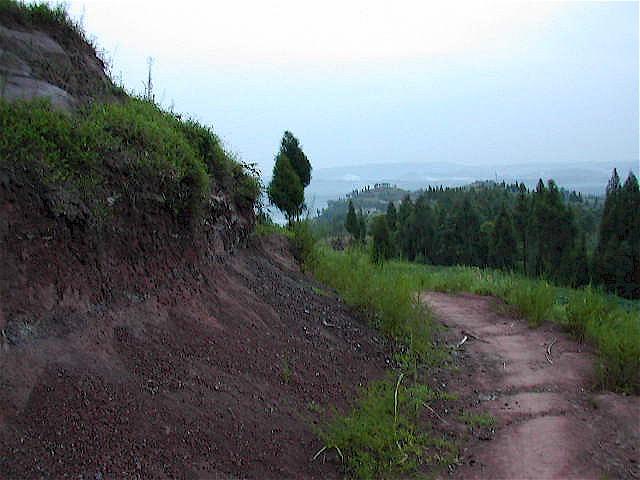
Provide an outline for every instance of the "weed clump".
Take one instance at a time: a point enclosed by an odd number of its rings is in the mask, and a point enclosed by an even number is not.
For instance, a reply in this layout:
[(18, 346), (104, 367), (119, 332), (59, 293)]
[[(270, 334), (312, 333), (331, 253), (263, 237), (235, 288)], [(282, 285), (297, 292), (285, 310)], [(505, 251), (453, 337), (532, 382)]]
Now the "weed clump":
[(444, 398), (443, 394), (434, 391), (423, 385), (405, 387), (399, 382), (390, 379), (373, 383), (363, 391), (356, 405), (345, 415), (336, 415), (330, 424), (319, 433), (327, 449), (336, 449), (342, 456), (346, 472), (356, 479), (385, 478), (392, 475), (413, 473), (419, 466), (427, 461), (442, 464), (454, 463), (457, 452), (455, 444), (445, 439), (433, 438), (428, 431), (417, 424), (426, 402)]

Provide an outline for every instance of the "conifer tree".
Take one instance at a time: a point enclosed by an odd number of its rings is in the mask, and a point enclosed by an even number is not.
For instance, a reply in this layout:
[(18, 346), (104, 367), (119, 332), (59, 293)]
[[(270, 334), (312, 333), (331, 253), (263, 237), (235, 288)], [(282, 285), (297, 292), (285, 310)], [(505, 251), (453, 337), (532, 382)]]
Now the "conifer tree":
[(380, 264), (392, 257), (392, 249), (390, 233), (386, 219), (386, 215), (379, 215), (374, 217), (371, 224), (372, 246), (372, 251), (371, 256), (373, 263)]
[(361, 243), (365, 243), (366, 241), (366, 235), (367, 231), (366, 222), (366, 217), (363, 212), (360, 208), (358, 215), (358, 239)]
[(279, 154), (274, 165), (272, 179), (268, 187), (267, 192), (270, 202), (285, 214), (287, 221), (290, 226), (302, 211), (304, 200), (304, 190), (299, 178), (291, 165), (287, 156), (283, 154)]
[(640, 298), (640, 189), (637, 177), (631, 172), (630, 172), (622, 188), (621, 194), (622, 212), (622, 232), (623, 238), (629, 245), (629, 254), (628, 261), (631, 266), (631, 274), (629, 278), (624, 292), (626, 297), (636, 299)]
[(397, 218), (398, 226), (397, 228), (398, 232), (399, 246), (402, 257), (410, 261), (414, 261), (416, 254), (415, 245), (414, 224), (415, 222), (414, 207), (413, 203), (408, 195), (406, 195), (400, 205)]
[(533, 275), (538, 276), (542, 275), (544, 271), (543, 262), (544, 240), (547, 210), (546, 212), (546, 188), (542, 179), (539, 179), (535, 191), (532, 196), (531, 219), (531, 248), (529, 257), (531, 266), (529, 270)]
[(463, 265), (480, 265), (480, 220), (468, 197), (466, 197), (454, 207), (452, 213), (451, 221), (453, 225), (455, 241), (455, 263)]
[(607, 288), (612, 290), (616, 290), (619, 283), (618, 267), (620, 266), (617, 257), (622, 249), (620, 247), (622, 230), (621, 207), (623, 207), (621, 200), (621, 191), (620, 180), (616, 169), (614, 169), (611, 177), (607, 185), (605, 201), (599, 232), (599, 237), (597, 246), (594, 255), (594, 274), (598, 282), (602, 284)]
[(389, 202), (387, 209), (387, 221), (390, 231), (394, 232), (395, 231), (397, 230), (397, 212), (395, 206), (393, 202)]
[(417, 200), (414, 207), (413, 230), (413, 234), (415, 237), (415, 246), (416, 254), (423, 263), (432, 263), (434, 244), (434, 232), (435, 228), (433, 214), (431, 207), (425, 195), (421, 195)]
[(586, 248), (586, 239), (583, 232), (580, 236), (575, 248), (571, 261), (572, 266), (573, 264), (573, 275), (571, 281), (571, 285), (574, 287), (580, 287), (589, 284), (590, 280), (589, 263)]
[(501, 269), (513, 269), (517, 256), (517, 241), (514, 232), (511, 216), (504, 205), (503, 206), (496, 220), (491, 238), (490, 251), (491, 265)]
[(345, 227), (348, 233), (355, 239), (359, 239), (360, 235), (360, 226), (354, 206), (351, 198), (348, 203), (348, 209), (345, 223)]
[(286, 155), (291, 163), (291, 165), (298, 176), (304, 188), (309, 185), (311, 178), (311, 170), (312, 170), (310, 162), (300, 146), (299, 141), (290, 131), (285, 131), (280, 146), (280, 154)]
[(514, 213), (514, 227), (520, 242), (521, 257), (522, 263), (523, 273), (527, 275), (527, 255), (529, 246), (527, 241), (528, 235), (530, 216), (530, 201), (529, 194), (523, 182), (518, 187), (518, 193)]

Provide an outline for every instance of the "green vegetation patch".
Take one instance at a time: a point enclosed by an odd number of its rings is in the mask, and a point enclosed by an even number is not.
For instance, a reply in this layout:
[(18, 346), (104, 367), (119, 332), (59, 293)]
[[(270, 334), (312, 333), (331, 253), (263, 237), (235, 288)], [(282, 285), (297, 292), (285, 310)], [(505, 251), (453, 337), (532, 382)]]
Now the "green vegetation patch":
[(486, 428), (490, 428), (494, 426), (496, 422), (494, 417), (487, 413), (483, 413), (475, 414), (469, 412), (465, 412), (459, 416), (460, 421), (472, 427)]
[(353, 249), (340, 253), (315, 244), (307, 226), (299, 225), (295, 228), (294, 243), (305, 245), (304, 265), (319, 280), (337, 290), (347, 304), (360, 310), (375, 328), (399, 343), (401, 350), (396, 356), (398, 363), (398, 377), (373, 383), (363, 390), (353, 407), (343, 415), (336, 412), (330, 421), (318, 434), (324, 443), (323, 452), (335, 450), (342, 461), (346, 475), (356, 478), (387, 478), (392, 475), (412, 475), (417, 473), (421, 466), (437, 466), (454, 464), (457, 458), (457, 447), (453, 442), (431, 431), (428, 423), (419, 419), (427, 403), (436, 400), (447, 400), (452, 398), (445, 393), (434, 391), (420, 380), (426, 367), (445, 356), (432, 345), (432, 326), (430, 314), (419, 301), (417, 294), (420, 288), (417, 278), (394, 269), (392, 264), (375, 265), (369, 262), (369, 257), (363, 250)]
[[(169, 209), (177, 214), (192, 217), (200, 212), (215, 182), (231, 190), (237, 203), (243, 205), (252, 205), (259, 193), (259, 181), (223, 151), (217, 138), (210, 130), (190, 120), (185, 122), (178, 116), (162, 110), (153, 103), (132, 97), (121, 103), (94, 104), (72, 113), (57, 111), (45, 100), (9, 103), (0, 100), (0, 166), (11, 168), (22, 167), (38, 173), (41, 182), (48, 187), (58, 187), (78, 195), (82, 201), (94, 209), (104, 206), (107, 196), (116, 193), (125, 194), (132, 200), (146, 187)], [(106, 185), (116, 191), (105, 192)]]
[(355, 478), (387, 478), (391, 475), (408, 474), (415, 473), (419, 466), (424, 464), (439, 465), (456, 463), (457, 449), (453, 442), (437, 435), (432, 435), (423, 424), (418, 423), (420, 415), (424, 408), (425, 403), (444, 398), (443, 394), (434, 391), (424, 385), (403, 386), (402, 377), (395, 381), (389, 380), (374, 382), (363, 391), (354, 407), (346, 415), (338, 415), (319, 433), (327, 450), (335, 449), (342, 458), (346, 473)]
[(432, 324), (429, 312), (422, 304), (416, 294), (420, 288), (419, 278), (409, 272), (402, 272), (395, 267), (395, 262), (381, 265), (374, 265), (369, 261), (369, 257), (363, 250), (351, 249), (345, 252), (337, 252), (323, 247), (314, 249), (315, 256), (310, 267), (316, 278), (322, 282), (336, 289), (348, 305), (358, 308), (369, 319), (372, 325), (386, 335), (403, 344), (410, 354), (422, 360), (428, 360), (432, 353)]

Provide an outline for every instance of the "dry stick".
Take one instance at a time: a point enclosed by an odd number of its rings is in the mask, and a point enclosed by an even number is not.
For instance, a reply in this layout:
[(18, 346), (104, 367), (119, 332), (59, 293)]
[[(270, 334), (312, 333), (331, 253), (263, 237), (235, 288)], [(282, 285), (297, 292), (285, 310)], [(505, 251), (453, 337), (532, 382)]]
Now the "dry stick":
[(446, 424), (448, 424), (448, 422), (443, 418), (431, 407), (426, 403), (423, 403), (423, 406), (429, 410), (431, 412), (441, 421)]
[(463, 329), (462, 333), (475, 340), (477, 340), (486, 343), (491, 343), (481, 338), (476, 335), (464, 330)]
[(341, 458), (342, 461), (344, 461), (344, 457), (341, 451), (338, 446), (334, 445), (334, 446), (329, 447), (325, 445), (313, 456), (312, 461), (315, 461), (319, 455), (320, 455), (327, 450), (333, 449), (332, 448), (336, 450)]
[(468, 337), (466, 334), (461, 341), (456, 345), (456, 348), (460, 348), (468, 339)]
[(557, 341), (557, 338), (554, 337), (554, 338), (547, 348), (545, 354), (545, 356), (548, 362), (552, 365), (553, 365), (553, 362), (551, 354), (551, 350), (553, 346)]
[(397, 424), (397, 415), (398, 395), (398, 390), (401, 382), (405, 374), (401, 372), (398, 378), (395, 390), (394, 397), (394, 425)]

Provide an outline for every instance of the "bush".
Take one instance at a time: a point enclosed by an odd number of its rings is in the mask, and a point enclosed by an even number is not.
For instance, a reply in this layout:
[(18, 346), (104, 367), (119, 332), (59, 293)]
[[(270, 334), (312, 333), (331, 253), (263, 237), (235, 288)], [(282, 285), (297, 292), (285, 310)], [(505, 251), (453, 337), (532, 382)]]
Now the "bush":
[(317, 241), (312, 231), (308, 221), (300, 221), (294, 223), (291, 227), (293, 252), (296, 259), (302, 264), (304, 268), (308, 268), (312, 269), (315, 264), (316, 258), (316, 250), (315, 246)]

